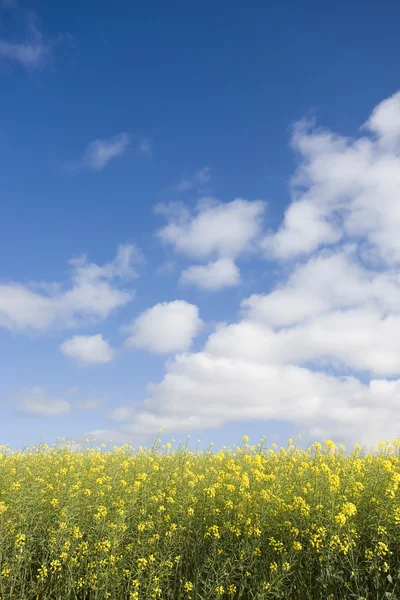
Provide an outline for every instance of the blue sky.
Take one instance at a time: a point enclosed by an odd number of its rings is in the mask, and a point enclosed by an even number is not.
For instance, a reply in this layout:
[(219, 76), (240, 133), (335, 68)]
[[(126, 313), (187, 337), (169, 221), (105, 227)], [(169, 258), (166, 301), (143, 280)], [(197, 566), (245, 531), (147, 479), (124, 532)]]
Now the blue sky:
[(0, 202), (0, 360), (1, 442), (15, 448), (58, 437), (148, 444), (163, 427), (163, 439), (201, 439), (204, 446), (234, 445), (246, 433), (254, 443), (266, 435), (268, 443), (284, 444), (301, 433), (301, 444), (326, 439), (352, 446), (396, 438), (400, 393), (397, 380), (400, 371), (399, 266), (400, 125), (398, 7), (393, 1), (376, 6), (363, 3), (228, 3), (92, 3), (0, 0)]

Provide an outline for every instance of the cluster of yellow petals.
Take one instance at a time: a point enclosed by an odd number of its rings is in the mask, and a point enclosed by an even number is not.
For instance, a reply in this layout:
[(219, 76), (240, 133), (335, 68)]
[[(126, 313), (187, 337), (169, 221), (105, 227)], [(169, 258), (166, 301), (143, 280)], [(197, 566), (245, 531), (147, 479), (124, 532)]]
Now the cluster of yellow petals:
[[(185, 445), (174, 452), (171, 445), (136, 451), (128, 444), (105, 451), (91, 448), (75, 452), (67, 445), (60, 447), (43, 446), (23, 453), (0, 447), (0, 525), (4, 533), (0, 548), (0, 600), (8, 600), (7, 590), (16, 590), (30, 564), (37, 564), (32, 585), (39, 595), (52, 580), (62, 590), (93, 590), (107, 598), (161, 599), (172, 582), (179, 582), (180, 593), (189, 600), (200, 584), (220, 598), (234, 597), (241, 585), (253, 586), (260, 593), (279, 593), (315, 558), (319, 563), (349, 564), (349, 588), (357, 575), (350, 562), (357, 555), (360, 561), (366, 561), (371, 572), (390, 578), (396, 558), (391, 548), (400, 528), (400, 476), (399, 441), (378, 444), (381, 452), (362, 455), (358, 444), (347, 457), (342, 446), (338, 449), (331, 439), (301, 451), (290, 440), (287, 448), (265, 450), (263, 442), (249, 447), (248, 436), (244, 436), (242, 445), (232, 450), (224, 447), (218, 452), (189, 450)], [(227, 565), (237, 564), (235, 580), (229, 580)]]

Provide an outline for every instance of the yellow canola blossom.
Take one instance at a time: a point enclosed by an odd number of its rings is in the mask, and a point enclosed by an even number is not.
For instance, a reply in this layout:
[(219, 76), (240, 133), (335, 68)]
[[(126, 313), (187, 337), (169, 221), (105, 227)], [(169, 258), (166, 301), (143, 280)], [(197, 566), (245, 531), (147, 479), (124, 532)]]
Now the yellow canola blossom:
[(0, 548), (1, 600), (8, 600), (6, 589), (23, 598), (23, 576), (34, 565), (33, 579), (40, 595), (53, 584), (56, 595), (63, 597), (62, 586), (66, 576), (77, 594), (93, 594), (99, 597), (161, 600), (165, 597), (180, 597), (191, 600), (195, 597), (233, 598), (238, 592), (244, 597), (283, 597), (285, 582), (296, 582), (296, 588), (306, 595), (305, 583), (308, 565), (320, 565), (325, 574), (330, 572), (323, 563), (346, 565), (343, 577), (348, 588), (356, 580), (354, 591), (367, 598), (362, 577), (384, 577), (387, 586), (400, 568), (396, 545), (400, 524), (400, 441), (378, 445), (380, 452), (361, 455), (361, 446), (356, 445), (349, 456), (331, 440), (316, 443), (306, 450), (297, 449), (290, 438), (286, 448), (267, 450), (261, 444), (249, 446), (247, 435), (240, 447), (212, 452), (191, 451), (183, 445), (177, 451), (168, 443), (161, 451), (157, 443), (151, 450), (140, 448), (135, 454), (129, 444), (99, 451), (91, 448), (78, 452), (67, 447), (53, 448), (43, 446), (36, 452), (17, 453), (1, 448), (0, 461), (0, 527), (4, 538)]

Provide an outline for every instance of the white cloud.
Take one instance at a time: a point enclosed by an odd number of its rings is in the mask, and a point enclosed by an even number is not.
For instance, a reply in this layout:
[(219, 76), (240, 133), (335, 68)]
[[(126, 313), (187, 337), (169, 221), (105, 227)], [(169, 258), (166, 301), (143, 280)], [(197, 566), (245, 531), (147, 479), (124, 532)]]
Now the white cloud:
[(26, 390), (22, 390), (18, 395), (17, 399), (17, 410), (18, 412), (34, 416), (44, 417), (48, 417), (64, 415), (69, 413), (71, 409), (70, 403), (66, 400), (48, 395), (42, 387), (36, 386)]
[(198, 259), (211, 257), (215, 255), (226, 258), (234, 258), (245, 251), (254, 250), (254, 240), (260, 235), (262, 224), (262, 219), (265, 208), (265, 203), (261, 201), (250, 201), (238, 199), (224, 204), (212, 199), (203, 200), (198, 202), (193, 214), (185, 207), (172, 205), (171, 213), (164, 209), (169, 223), (158, 232), (158, 236), (163, 242), (173, 245), (176, 250), (190, 257)]
[(180, 300), (158, 304), (140, 314), (138, 318), (130, 325), (123, 328), (124, 332), (130, 334), (126, 341), (126, 346), (144, 348), (156, 354), (167, 354), (187, 350), (191, 347), (193, 339), (199, 331), (202, 324), (197, 306)]
[(400, 383), (376, 379), (370, 381), (369, 385), (364, 385), (355, 377), (341, 378), (317, 372), (295, 365), (261, 364), (245, 358), (238, 359), (216, 356), (204, 352), (195, 354), (177, 356), (175, 361), (167, 364), (167, 373), (160, 384), (149, 386), (150, 396), (143, 405), (131, 410), (128, 423), (121, 430), (132, 435), (147, 433), (152, 436), (161, 426), (163, 430), (186, 431), (201, 429), (218, 428), (230, 421), (255, 420), (287, 420), (295, 422), (297, 430), (312, 437), (316, 435), (334, 439), (338, 443), (375, 443), (381, 439), (392, 439), (398, 435), (397, 405), (400, 389)]
[[(29, 69), (37, 69), (43, 67), (50, 56), (52, 44), (45, 40), (43, 35), (38, 26), (38, 20), (36, 14), (32, 11), (19, 11), (19, 13), (25, 17), (27, 28), (22, 40), (18, 42), (5, 40), (0, 40), (0, 61), (3, 60), (20, 64), (23, 67)], [(0, 6), (7, 9), (17, 9), (17, 4), (11, 0), (4, 0)]]
[(84, 366), (99, 364), (104, 364), (113, 360), (115, 355), (115, 351), (103, 337), (100, 333), (95, 335), (77, 335), (63, 342), (60, 346), (60, 350), (67, 356), (76, 360)]
[(383, 101), (374, 109), (369, 119), (363, 129), (369, 130), (375, 133), (377, 137), (377, 141), (381, 148), (391, 151), (395, 151), (399, 149), (400, 131), (400, 92)]
[[(358, 138), (353, 140), (302, 123), (294, 129), (293, 144), (301, 161), (292, 184), (292, 202), (286, 210), (283, 223), (277, 232), (267, 234), (262, 245), (268, 257), (283, 261), (285, 276), (270, 293), (252, 295), (243, 301), (238, 321), (231, 324), (220, 324), (210, 336), (201, 352), (180, 354), (166, 363), (166, 374), (161, 382), (148, 386), (148, 397), (143, 404), (117, 408), (112, 418), (127, 421), (121, 431), (131, 435), (152, 435), (160, 429), (173, 431), (220, 427), (228, 422), (252, 419), (292, 421), (294, 430), (310, 438), (331, 438), (337, 443), (369, 445), (397, 437), (400, 412), (400, 213), (400, 98), (399, 94), (377, 106)], [(165, 235), (184, 251), (197, 249), (197, 254), (203, 255), (221, 245), (226, 249), (224, 228), (220, 227), (221, 237), (213, 236), (203, 244), (191, 221), (185, 222), (186, 217)]]
[(284, 327), (296, 325), (306, 320), (318, 318), (324, 313), (351, 308), (360, 308), (379, 309), (383, 314), (396, 313), (400, 303), (400, 274), (396, 271), (374, 271), (363, 266), (358, 257), (358, 246), (352, 242), (336, 248), (320, 250), (304, 264), (299, 264), (295, 266), (286, 283), (280, 285), (269, 294), (255, 294), (242, 302), (242, 309), (252, 321), (257, 321), (271, 327)]
[(400, 92), (377, 106), (362, 130), (374, 134), (374, 138), (366, 135), (354, 140), (336, 135), (331, 132), (313, 128), (310, 123), (301, 123), (294, 130), (293, 145), (302, 160), (292, 183), (292, 203), (286, 211), (283, 225), (277, 233), (267, 235), (262, 245), (270, 258), (288, 259), (311, 254), (323, 245), (328, 246), (336, 245), (344, 239), (363, 244), (360, 249), (370, 261), (383, 263), (386, 267), (396, 265), (400, 260), (400, 213), (398, 200), (400, 181)]
[(0, 285), (0, 327), (20, 331), (28, 330), (45, 331), (52, 328), (72, 328), (102, 321), (113, 311), (131, 301), (133, 297), (133, 292), (122, 289), (116, 280), (129, 280), (137, 275), (133, 265), (141, 260), (141, 255), (134, 245), (121, 245), (114, 260), (102, 267), (88, 262), (86, 256), (71, 260), (70, 264), (72, 268), (71, 285), (66, 289), (60, 284), (24, 284), (12, 282)]
[(127, 407), (121, 407), (117, 409), (116, 409), (108, 414), (107, 417), (108, 419), (116, 421), (125, 421), (130, 419), (133, 415), (135, 411), (131, 409), (133, 408)]
[(199, 260), (209, 258), (213, 259), (205, 265), (192, 265), (182, 271), (180, 282), (194, 284), (203, 289), (218, 290), (236, 285), (240, 282), (240, 272), (234, 260), (242, 254), (258, 252), (261, 239), (263, 217), (266, 205), (262, 200), (250, 201), (239, 199), (223, 204), (214, 198), (205, 197), (199, 199), (194, 210), (190, 211), (188, 207), (181, 203), (172, 203), (168, 205), (156, 205), (155, 212), (167, 217), (167, 224), (156, 233), (165, 244), (171, 244), (176, 251), (188, 257)]
[(221, 258), (206, 265), (192, 266), (184, 270), (181, 275), (180, 281), (184, 284), (193, 284), (200, 288), (210, 290), (217, 290), (237, 285), (240, 281), (240, 272), (234, 261), (228, 258)]
[(204, 186), (206, 184), (210, 181), (210, 174), (211, 170), (210, 167), (205, 167), (196, 171), (192, 176), (188, 177), (182, 177), (177, 187), (177, 191), (187, 191)]
[(36, 68), (40, 67), (47, 53), (47, 47), (41, 43), (13, 43), (4, 41), (0, 41), (0, 59), (7, 59), (18, 63), (27, 68)]
[(106, 167), (111, 160), (124, 154), (130, 143), (130, 136), (126, 133), (122, 133), (108, 140), (103, 140), (97, 139), (89, 143), (83, 154), (82, 158), (79, 161), (70, 163), (69, 166), (74, 170), (88, 169), (89, 170), (100, 171)]
[(101, 398), (91, 398), (77, 402), (77, 406), (81, 409), (86, 410), (93, 410), (97, 409), (109, 399), (106, 395), (105, 397)]

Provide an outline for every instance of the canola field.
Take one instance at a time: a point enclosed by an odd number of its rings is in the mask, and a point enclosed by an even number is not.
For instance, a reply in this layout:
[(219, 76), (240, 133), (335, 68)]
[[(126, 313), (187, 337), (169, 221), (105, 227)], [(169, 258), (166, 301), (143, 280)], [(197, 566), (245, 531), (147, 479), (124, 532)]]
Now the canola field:
[(302, 451), (290, 439), (287, 447), (266, 449), (263, 442), (250, 446), (246, 435), (240, 446), (218, 452), (189, 450), (186, 444), (174, 449), (174, 441), (161, 447), (158, 439), (152, 448), (135, 450), (129, 445), (110, 449), (87, 447), (75, 452), (72, 445), (43, 445), (16, 452), (0, 447), (0, 600), (271, 600), (276, 599), (299, 600), (394, 600), (400, 597), (400, 440), (381, 442), (378, 449), (365, 454), (357, 444), (349, 455), (329, 440)]

